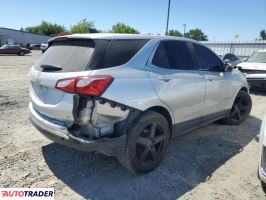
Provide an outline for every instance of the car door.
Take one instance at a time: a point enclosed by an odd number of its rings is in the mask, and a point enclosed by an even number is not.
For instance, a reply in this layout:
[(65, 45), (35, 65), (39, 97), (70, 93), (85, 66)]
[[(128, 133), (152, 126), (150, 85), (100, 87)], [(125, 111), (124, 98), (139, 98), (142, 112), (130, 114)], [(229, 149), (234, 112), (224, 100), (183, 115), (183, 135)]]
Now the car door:
[(205, 81), (204, 77), (200, 75), (198, 70), (195, 66), (194, 60), (187, 42), (186, 41), (170, 40), (166, 40), (160, 42), (154, 51), (154, 55), (150, 59), (147, 70), (152, 81), (154, 87), (160, 100), (170, 108), (174, 116), (175, 132), (177, 134), (183, 133), (200, 125), (203, 110), (205, 93)]
[(21, 49), (17, 46), (13, 46), (10, 48), (10, 52), (13, 54), (18, 54), (20, 50)]
[(219, 118), (225, 114), (227, 106), (233, 97), (233, 90), (231, 76), (231, 72), (224, 72), (224, 63), (220, 60), (218, 56), (209, 49), (202, 45), (197, 43), (193, 43), (194, 48), (197, 61), (197, 65), (201, 73), (205, 78), (206, 87), (206, 91), (203, 116), (204, 115), (203, 121), (207, 122), (209, 121), (213, 121), (218, 118)]

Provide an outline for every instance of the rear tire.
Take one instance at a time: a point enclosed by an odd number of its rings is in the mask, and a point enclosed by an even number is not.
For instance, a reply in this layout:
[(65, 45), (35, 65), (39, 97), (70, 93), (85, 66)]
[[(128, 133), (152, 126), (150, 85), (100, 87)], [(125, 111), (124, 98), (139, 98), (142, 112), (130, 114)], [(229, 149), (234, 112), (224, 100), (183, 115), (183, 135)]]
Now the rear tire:
[(126, 148), (125, 152), (121, 155), (118, 159), (123, 166), (129, 170), (134, 173), (146, 173), (153, 170), (159, 165), (166, 153), (170, 140), (170, 133), (169, 124), (167, 120), (160, 114), (156, 112), (151, 111), (147, 111), (140, 116), (132, 125), (128, 132)]
[(237, 95), (234, 101), (233, 105), (229, 114), (227, 117), (223, 119), (223, 122), (229, 125), (238, 125), (244, 121), (248, 116), (250, 113), (252, 106), (252, 101), (250, 96), (248, 93), (248, 92), (241, 90)]
[(20, 56), (24, 56), (26, 54), (22, 51), (20, 51), (18, 55)]

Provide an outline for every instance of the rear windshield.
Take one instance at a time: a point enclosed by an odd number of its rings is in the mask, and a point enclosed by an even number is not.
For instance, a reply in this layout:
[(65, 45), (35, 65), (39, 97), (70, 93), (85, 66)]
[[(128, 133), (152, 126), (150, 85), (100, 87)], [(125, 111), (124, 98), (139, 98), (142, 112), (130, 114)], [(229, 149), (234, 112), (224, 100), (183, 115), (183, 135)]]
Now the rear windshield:
[(36, 70), (44, 71), (42, 67), (42, 66), (47, 65), (53, 66), (60, 67), (62, 68), (61, 72), (71, 72), (83, 70), (85, 69), (94, 51), (94, 45), (93, 41), (89, 40), (84, 40), (82, 41), (78, 40), (74, 40), (72, 41), (68, 41), (56, 42), (51, 45), (41, 57), (37, 62), (35, 65)]
[[(120, 40), (110, 40), (96, 39), (94, 40), (77, 40), (57, 41), (52, 44), (42, 56), (35, 65), (35, 69), (40, 71), (63, 72), (71, 72), (88, 70), (108, 68), (122, 65), (128, 62), (149, 40), (136, 39)], [(44, 66), (50, 66), (49, 68), (45, 68)]]

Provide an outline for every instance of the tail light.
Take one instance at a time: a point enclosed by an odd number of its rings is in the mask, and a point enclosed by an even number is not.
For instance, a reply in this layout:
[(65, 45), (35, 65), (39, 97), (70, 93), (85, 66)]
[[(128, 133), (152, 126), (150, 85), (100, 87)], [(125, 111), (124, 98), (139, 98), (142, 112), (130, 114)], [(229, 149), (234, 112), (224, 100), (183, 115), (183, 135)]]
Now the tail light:
[(68, 93), (81, 94), (97, 96), (101, 96), (103, 93), (108, 87), (112, 82), (114, 78), (112, 76), (102, 75), (94, 75), (96, 76), (91, 76), (77, 77), (62, 79), (58, 80), (55, 87), (56, 88), (63, 91)]

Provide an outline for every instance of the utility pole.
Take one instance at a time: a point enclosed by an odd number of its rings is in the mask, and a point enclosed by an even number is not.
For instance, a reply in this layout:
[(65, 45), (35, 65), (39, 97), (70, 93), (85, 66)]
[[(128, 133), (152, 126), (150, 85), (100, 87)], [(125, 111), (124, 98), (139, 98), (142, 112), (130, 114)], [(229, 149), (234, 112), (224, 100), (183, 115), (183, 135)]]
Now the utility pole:
[(184, 29), (183, 33), (183, 37), (187, 37), (185, 36), (186, 30), (186, 24), (183, 24)]
[(168, 28), (169, 20), (170, 8), (171, 4), (171, 0), (168, 0), (168, 8), (167, 19), (166, 30), (165, 35), (168, 35)]

